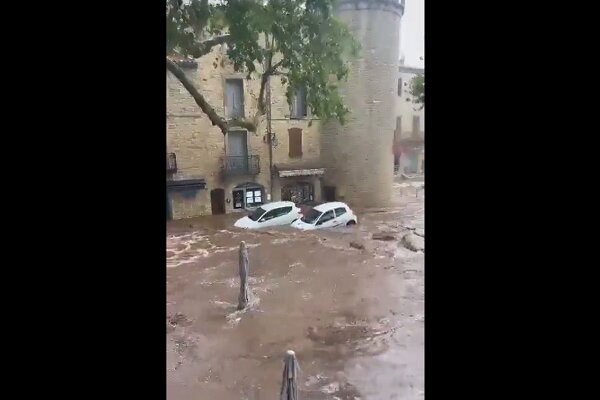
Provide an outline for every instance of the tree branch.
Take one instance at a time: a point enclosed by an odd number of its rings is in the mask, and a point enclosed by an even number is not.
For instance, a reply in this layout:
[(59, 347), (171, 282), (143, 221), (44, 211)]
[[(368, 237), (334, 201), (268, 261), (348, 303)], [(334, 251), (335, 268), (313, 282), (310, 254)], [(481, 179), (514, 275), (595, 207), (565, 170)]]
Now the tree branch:
[(209, 118), (213, 126), (217, 125), (221, 130), (224, 135), (228, 132), (228, 125), (226, 121), (218, 115), (214, 109), (213, 109), (199, 92), (194, 85), (187, 77), (182, 69), (174, 62), (167, 57), (167, 70), (171, 72), (182, 84), (194, 99), (197, 104), (201, 109)]
[(225, 43), (229, 42), (230, 38), (230, 34), (226, 34), (211, 38), (201, 42), (197, 43), (193, 49), (191, 49), (191, 55), (195, 58), (199, 58), (207, 54), (211, 51), (214, 46)]

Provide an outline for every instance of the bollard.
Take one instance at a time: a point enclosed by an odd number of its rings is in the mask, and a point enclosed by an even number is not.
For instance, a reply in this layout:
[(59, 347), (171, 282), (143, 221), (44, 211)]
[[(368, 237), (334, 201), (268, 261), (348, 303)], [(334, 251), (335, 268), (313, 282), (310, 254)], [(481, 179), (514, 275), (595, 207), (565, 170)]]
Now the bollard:
[(249, 267), (248, 251), (245, 242), (241, 240), (239, 251), (239, 264), (240, 286), (240, 291), (238, 301), (238, 311), (243, 309), (249, 304), (248, 284), (247, 280)]
[(280, 395), (280, 400), (298, 400), (297, 378), (299, 366), (294, 351), (288, 350), (284, 359), (284, 367), (282, 379), (282, 385)]

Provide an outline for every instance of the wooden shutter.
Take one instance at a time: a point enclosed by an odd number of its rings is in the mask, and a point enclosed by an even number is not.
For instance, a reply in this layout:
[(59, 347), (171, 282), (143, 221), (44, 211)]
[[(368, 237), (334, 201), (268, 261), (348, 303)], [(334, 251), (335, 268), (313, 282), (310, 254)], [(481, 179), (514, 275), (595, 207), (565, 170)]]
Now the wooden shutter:
[(302, 129), (298, 128), (292, 128), (288, 130), (289, 134), (289, 158), (295, 158), (302, 157)]

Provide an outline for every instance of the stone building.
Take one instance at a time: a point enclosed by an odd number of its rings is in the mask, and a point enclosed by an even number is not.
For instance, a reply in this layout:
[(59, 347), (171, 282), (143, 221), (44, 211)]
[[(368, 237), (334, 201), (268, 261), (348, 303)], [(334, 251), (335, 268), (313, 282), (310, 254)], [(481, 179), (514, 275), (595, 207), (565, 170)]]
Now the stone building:
[[(357, 207), (386, 206), (391, 200), (394, 158), (394, 133), (396, 121), (400, 21), (404, 11), (404, 0), (339, 0), (337, 11), (339, 18), (347, 23), (362, 47), (359, 58), (351, 60), (349, 78), (341, 86), (341, 92), (352, 113), (345, 126), (332, 122), (325, 123), (311, 119), (305, 99), (305, 93), (299, 92), (292, 107), (287, 104), (284, 87), (278, 79), (270, 79), (272, 154), (269, 150), (266, 120), (253, 132), (235, 128), (225, 135), (212, 125), (177, 79), (167, 72), (167, 218), (179, 219), (202, 215), (228, 213), (255, 207), (267, 201), (290, 200), (300, 203), (340, 200)], [(236, 73), (226, 59), (224, 46), (217, 46), (208, 54), (194, 62), (180, 60), (180, 64), (218, 114), (231, 118), (255, 115), (260, 82), (255, 78), (246, 79), (245, 75)]]
[(324, 181), (328, 198), (336, 198), (357, 207), (377, 207), (389, 205), (391, 198), (394, 154), (393, 147), (395, 125), (398, 70), (399, 60), (400, 23), (404, 10), (404, 0), (339, 0), (338, 13), (341, 20), (346, 22), (361, 45), (361, 53), (359, 58), (351, 60), (349, 79), (341, 85), (343, 95), (351, 113), (345, 126), (333, 122), (324, 124), (321, 134), (321, 153), (325, 168)]
[(424, 162), (425, 158), (424, 145), (425, 115), (425, 110), (414, 104), (409, 93), (410, 82), (415, 76), (424, 74), (425, 69), (400, 65), (399, 70), (397, 89), (398, 87), (396, 106), (396, 128), (394, 132), (395, 155), (394, 160), (394, 168), (397, 173), (409, 175), (424, 173)]
[[(325, 171), (320, 163), (319, 120), (311, 121), (304, 91), (299, 92), (291, 108), (288, 104), (285, 95), (285, 88), (279, 79), (270, 79), (271, 111), (272, 155), (269, 151), (266, 119), (252, 132), (239, 128), (233, 128), (224, 136), (218, 127), (212, 126), (207, 116), (202, 112), (188, 92), (174, 76), (167, 72), (167, 219), (178, 219), (211, 214), (220, 214), (251, 209), (267, 201), (292, 200), (301, 204), (321, 200), (321, 177)], [(195, 61), (173, 57), (219, 115), (224, 115), (228, 118), (251, 117), (256, 111), (260, 82), (257, 78), (247, 79), (245, 74), (236, 73), (226, 59), (224, 46), (216, 46), (212, 52)]]

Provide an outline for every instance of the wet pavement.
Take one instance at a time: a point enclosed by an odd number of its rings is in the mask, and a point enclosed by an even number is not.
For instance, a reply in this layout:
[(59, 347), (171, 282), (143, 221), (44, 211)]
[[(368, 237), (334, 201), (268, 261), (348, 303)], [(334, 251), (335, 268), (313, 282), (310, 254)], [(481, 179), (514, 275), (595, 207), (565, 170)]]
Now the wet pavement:
[[(359, 225), (328, 231), (299, 232), (286, 227), (260, 231), (243, 231), (232, 227), (233, 223), (240, 215), (213, 216), (169, 223), (167, 236), (167, 399), (172, 400), (203, 399), (242, 400), (274, 399), (279, 395), (284, 354), (289, 348), (295, 351), (301, 367), (299, 387), (301, 399), (421, 399), (424, 395), (424, 252), (406, 249), (401, 242), (403, 236), (414, 231), (424, 237), (424, 190), (417, 194), (415, 187), (394, 183), (394, 206), (386, 209), (358, 211)], [(241, 312), (236, 310), (239, 288), (238, 265), (238, 249), (241, 239), (247, 243), (250, 263), (249, 286), (252, 294), (249, 307)], [(372, 239), (374, 233), (383, 233), (378, 240)]]

